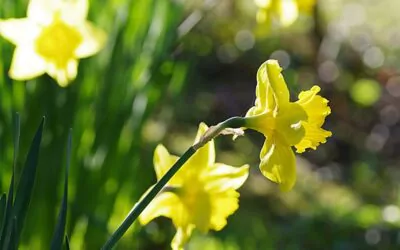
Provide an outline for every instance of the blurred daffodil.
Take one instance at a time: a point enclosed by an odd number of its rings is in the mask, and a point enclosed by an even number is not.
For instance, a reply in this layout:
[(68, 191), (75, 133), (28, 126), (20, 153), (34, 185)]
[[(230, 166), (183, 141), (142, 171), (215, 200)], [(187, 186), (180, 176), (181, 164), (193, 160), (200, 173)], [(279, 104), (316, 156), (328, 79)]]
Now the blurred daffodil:
[(88, 9), (88, 0), (32, 0), (28, 3), (27, 18), (0, 20), (0, 34), (16, 46), (9, 73), (10, 77), (17, 80), (26, 80), (31, 79), (46, 73), (56, 80), (60, 86), (65, 87), (71, 80), (75, 79), (77, 73), (78, 59), (90, 56), (98, 52), (103, 45), (106, 37), (103, 31), (93, 26), (90, 22), (86, 20)]
[(327, 100), (318, 95), (320, 88), (314, 85), (310, 90), (301, 92), (297, 102), (290, 102), (289, 97), (289, 92), (284, 79), (281, 73), (282, 69), (276, 60), (269, 60), (262, 64), (257, 73), (257, 79), (256, 98), (255, 105), (247, 112), (246, 116), (245, 127), (253, 129), (263, 133), (266, 139), (260, 154), (260, 169), (264, 176), (272, 181), (280, 184), (281, 190), (286, 191), (291, 190), (296, 181), (295, 155), (291, 147), (294, 146), (299, 154), (310, 148), (315, 149), (321, 143), (325, 143), (327, 137), (331, 136), (331, 132), (325, 130), (321, 128), (327, 115), (330, 114), (330, 109), (327, 104)]
[[(215, 163), (215, 152), (213, 140), (201, 148), (190, 158), (167, 184), (163, 191), (152, 201), (139, 217), (140, 223), (144, 225), (159, 216), (163, 216), (171, 218), (177, 230), (176, 234), (171, 244), (173, 249), (182, 249), (190, 236), (194, 228), (204, 233), (211, 229), (214, 230), (221, 230), (227, 223), (226, 218), (237, 210), (239, 193), (236, 191), (244, 182), (247, 178), (248, 174), (248, 165), (237, 168), (220, 163)], [(160, 145), (156, 149), (154, 155), (154, 164), (158, 181), (168, 170), (177, 161), (178, 157), (170, 154), (164, 146)], [(199, 128), (195, 143), (198, 142), (207, 129), (206, 125), (202, 123)]]
[(256, 16), (259, 23), (269, 23), (272, 21), (274, 21), (285, 27), (289, 26), (295, 22), (301, 12), (307, 14), (311, 13), (312, 9), (316, 2), (316, 0), (253, 0), (259, 9)]

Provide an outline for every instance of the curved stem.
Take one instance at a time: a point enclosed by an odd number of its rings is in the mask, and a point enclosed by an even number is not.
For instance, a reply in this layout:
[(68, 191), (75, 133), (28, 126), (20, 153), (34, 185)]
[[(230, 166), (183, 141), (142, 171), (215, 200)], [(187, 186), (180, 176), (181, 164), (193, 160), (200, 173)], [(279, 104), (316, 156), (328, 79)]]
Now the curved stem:
[(199, 141), (199, 142), (189, 148), (178, 160), (165, 174), (151, 189), (132, 209), (124, 220), (113, 234), (109, 238), (101, 249), (104, 250), (112, 249), (115, 245), (122, 237), (129, 228), (153, 199), (155, 198), (168, 182), (176, 173), (190, 158), (196, 151), (221, 133), (224, 129), (229, 128), (241, 128), (244, 124), (244, 118), (240, 117), (232, 117), (214, 126), (210, 127)]

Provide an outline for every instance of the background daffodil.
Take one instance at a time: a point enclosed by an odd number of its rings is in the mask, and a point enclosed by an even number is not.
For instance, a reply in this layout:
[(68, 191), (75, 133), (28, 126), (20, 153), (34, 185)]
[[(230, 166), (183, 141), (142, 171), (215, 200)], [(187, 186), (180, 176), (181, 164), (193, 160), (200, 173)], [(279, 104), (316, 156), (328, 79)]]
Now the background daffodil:
[(274, 21), (285, 27), (289, 26), (294, 23), (299, 16), (300, 13), (308, 14), (312, 12), (312, 9), (317, 2), (314, 0), (254, 0), (255, 4), (259, 7), (257, 14), (257, 21), (260, 23), (266, 23)]
[(297, 102), (290, 102), (290, 95), (287, 86), (281, 73), (282, 69), (276, 60), (269, 60), (262, 64), (257, 73), (257, 79), (256, 98), (255, 105), (246, 113), (246, 127), (256, 130), (264, 134), (266, 139), (260, 154), (260, 169), (264, 176), (272, 181), (280, 184), (281, 190), (288, 191), (292, 188), (296, 181), (295, 155), (291, 147), (294, 145), (299, 153), (303, 152), (308, 148), (315, 149), (321, 143), (325, 143), (327, 137), (331, 136), (331, 132), (325, 130), (321, 128), (327, 115), (330, 114), (330, 109), (327, 105), (328, 101), (317, 94), (321, 89), (317, 86), (312, 87), (311, 90), (301, 92)]
[[(171, 218), (177, 230), (177, 232), (171, 244), (173, 249), (182, 249), (190, 236), (193, 229), (196, 228), (205, 233), (210, 229), (217, 230), (221, 230), (227, 223), (226, 218), (237, 210), (239, 193), (236, 191), (244, 182), (247, 178), (248, 174), (248, 165), (237, 168), (219, 163), (215, 163), (215, 150), (213, 141), (211, 141), (198, 150), (182, 167), (177, 173), (168, 183), (166, 187), (149, 205), (139, 217), (140, 223), (144, 225), (158, 216), (163, 216)], [(158, 181), (168, 170), (177, 161), (178, 157), (170, 154), (164, 146), (160, 145), (156, 149), (154, 155), (154, 166)], [(195, 143), (198, 142), (207, 129), (206, 125), (202, 123), (199, 128)]]
[(104, 44), (105, 38), (105, 33), (101, 30), (95, 27), (86, 19), (89, 5), (87, 0), (73, 0), (69, 1), (61, 0), (32, 0), (28, 3), (27, 18), (0, 20), (0, 34), (16, 46), (9, 74), (11, 78), (18, 80), (26, 80), (31, 79), (46, 73), (56, 80), (60, 86), (64, 87), (77, 76), (78, 59), (90, 56), (98, 52)]

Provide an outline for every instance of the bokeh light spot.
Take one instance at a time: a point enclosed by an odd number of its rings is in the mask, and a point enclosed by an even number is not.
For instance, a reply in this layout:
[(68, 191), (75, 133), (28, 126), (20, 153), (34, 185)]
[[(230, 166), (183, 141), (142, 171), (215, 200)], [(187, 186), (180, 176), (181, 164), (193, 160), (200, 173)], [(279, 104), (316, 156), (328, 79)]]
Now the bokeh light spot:
[(379, 84), (377, 81), (370, 79), (361, 79), (357, 81), (356, 81), (352, 87), (350, 91), (351, 96), (353, 100), (359, 104), (366, 106), (370, 106), (377, 102), (381, 95), (381, 89)]
[(365, 234), (365, 239), (367, 243), (367, 244), (371, 245), (375, 245), (379, 243), (381, 239), (381, 234), (379, 230), (375, 229), (369, 229)]
[(400, 217), (400, 208), (395, 205), (389, 205), (385, 207), (384, 208), (382, 212), (382, 216), (384, 220), (391, 223), (395, 223), (395, 222), (399, 221)]
[(318, 69), (318, 73), (321, 80), (325, 82), (332, 82), (336, 80), (338, 78), (339, 74), (339, 70), (336, 64), (332, 61), (326, 61), (322, 63), (321, 64)]
[(250, 31), (246, 30), (242, 30), (238, 32), (235, 37), (235, 44), (239, 50), (245, 51), (249, 50), (254, 47), (255, 43), (255, 39), (253, 34)]
[(278, 60), (278, 61), (280, 65), (283, 69), (287, 69), (289, 67), (291, 60), (290, 56), (286, 51), (282, 50), (276, 50), (278, 51), (274, 51), (270, 56), (270, 59), (274, 59)]
[(392, 77), (387, 81), (386, 88), (390, 95), (392, 95), (394, 97), (400, 97), (400, 76), (394, 76), (396, 77)]
[(377, 47), (372, 47), (368, 49), (367, 49), (363, 55), (363, 61), (365, 65), (371, 68), (378, 68), (382, 66), (384, 62), (385, 58), (383, 53), (381, 49)]

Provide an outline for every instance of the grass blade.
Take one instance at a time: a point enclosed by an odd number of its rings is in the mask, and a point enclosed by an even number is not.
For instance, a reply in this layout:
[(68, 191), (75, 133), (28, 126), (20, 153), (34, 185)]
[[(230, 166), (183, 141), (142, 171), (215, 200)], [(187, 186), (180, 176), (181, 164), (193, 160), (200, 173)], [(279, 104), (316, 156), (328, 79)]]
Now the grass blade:
[(2, 249), (8, 249), (13, 228), (13, 205), (14, 197), (15, 175), (15, 170), (19, 148), (20, 128), (20, 118), (18, 113), (16, 113), (15, 121), (14, 126), (14, 138), (13, 136), (14, 143), (14, 147), (13, 166), (12, 175), (9, 190), (8, 197), (4, 214), (2, 226), (0, 229), (0, 246), (2, 246)]
[(69, 238), (67, 234), (65, 237), (65, 244), (66, 250), (70, 250), (70, 247)]
[(25, 164), (17, 189), (14, 204), (14, 211), (13, 215), (17, 218), (16, 223), (16, 227), (15, 244), (18, 245), (19, 238), (21, 233), (30, 202), (33, 189), (34, 183), (36, 176), (36, 172), (38, 161), (39, 152), (45, 119), (44, 116), (37, 130), (33, 140), (31, 144)]
[[(6, 194), (2, 194), (0, 198), (0, 238), (1, 238), (2, 230), (5, 217), (6, 205), (7, 205), (6, 200)], [(0, 245), (1, 247), (1, 243)], [(1, 239), (0, 240), (1, 242)]]
[(51, 244), (51, 250), (60, 250), (62, 249), (65, 231), (66, 223), (67, 212), (68, 194), (68, 178), (70, 162), (71, 149), (72, 141), (72, 130), (70, 130), (69, 133), (67, 145), (66, 166), (64, 184), (64, 190), (62, 202), (60, 210), (56, 227), (53, 236)]

